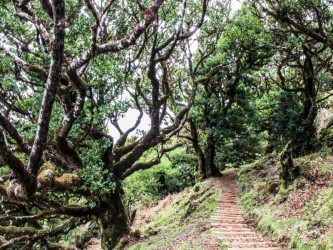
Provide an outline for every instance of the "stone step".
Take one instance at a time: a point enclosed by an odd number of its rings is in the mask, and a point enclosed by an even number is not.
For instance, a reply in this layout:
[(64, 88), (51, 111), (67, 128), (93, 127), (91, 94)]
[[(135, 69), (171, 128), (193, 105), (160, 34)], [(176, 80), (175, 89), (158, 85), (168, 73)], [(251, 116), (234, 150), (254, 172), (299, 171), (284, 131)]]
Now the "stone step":
[(247, 228), (252, 229), (251, 227), (246, 224), (242, 223), (234, 223), (232, 224), (224, 222), (212, 222), (211, 225), (218, 225), (222, 227), (228, 227), (228, 226), (232, 228)]
[(242, 237), (257, 236), (257, 233), (253, 232), (249, 230), (248, 232), (243, 231), (239, 232), (217, 232), (217, 235), (221, 235), (227, 237), (235, 236)]
[(234, 209), (229, 207), (226, 208), (225, 206), (224, 208), (220, 208), (219, 211), (221, 213), (228, 213), (235, 214), (239, 213), (237, 214), (242, 214), (242, 215), (244, 214), (243, 210), (241, 210), (237, 208)]
[(219, 213), (218, 216), (224, 216), (222, 217), (233, 216), (239, 216), (243, 217), (243, 214), (241, 213), (233, 213), (229, 212), (227, 213)]
[(229, 236), (223, 238), (224, 242), (229, 243), (253, 243), (253, 244), (265, 242), (265, 240), (261, 238), (256, 235), (252, 235), (245, 237), (239, 237), (234, 235), (232, 236), (227, 237)]
[(236, 209), (241, 210), (237, 204), (235, 203), (228, 203), (222, 202), (223, 206), (221, 206), (221, 208), (225, 208)]
[(222, 217), (229, 216), (233, 216), (244, 217), (244, 214), (240, 212), (233, 212), (229, 211), (229, 212), (220, 211), (218, 212), (219, 213), (215, 212), (210, 216), (224, 216)]
[(253, 228), (247, 227), (238, 227), (236, 228), (232, 226), (222, 225), (224, 224), (218, 224), (217, 222), (218, 226), (214, 228), (217, 229), (218, 227), (218, 231), (222, 233), (229, 232), (256, 232)]
[[(254, 242), (244, 243), (230, 242), (224, 241), (223, 244), (225, 244), (232, 248), (238, 247), (239, 248), (247, 248), (245, 249), (254, 248), (260, 248), (275, 247), (272, 243), (266, 242)], [(230, 249), (229, 247), (228, 249)]]
[(221, 207), (220, 210), (220, 212), (229, 212), (234, 214), (235, 213), (242, 213), (242, 214), (244, 213), (243, 210), (236, 208), (225, 207)]
[(238, 224), (243, 223), (243, 225), (245, 224), (245, 220), (243, 219), (236, 219), (228, 218), (224, 218), (222, 219), (215, 219), (214, 222), (219, 223), (228, 223), (234, 225), (234, 224)]
[(227, 233), (236, 233), (234, 234), (241, 233), (255, 233), (253, 229), (251, 228), (241, 228), (237, 229), (229, 228), (231, 229), (225, 228), (221, 228), (218, 230), (214, 230), (217, 232), (222, 234)]
[(222, 210), (220, 209), (227, 210), (229, 209), (230, 210), (242, 211), (243, 213), (243, 210), (239, 208), (239, 206), (234, 205), (236, 206), (230, 206), (226, 205), (224, 206), (220, 206), (215, 209), (217, 209)]
[(281, 248), (275, 247), (263, 247), (257, 248), (241, 247), (228, 247), (228, 250), (245, 250), (243, 249), (250, 250), (281, 250)]
[(235, 203), (231, 202), (222, 202), (224, 201), (220, 202), (224, 205), (221, 205), (222, 207), (227, 208), (227, 207), (240, 209), (239, 205), (237, 204), (239, 203), (233, 202)]
[(240, 212), (236, 213), (233, 213), (230, 211), (226, 212), (223, 212), (218, 215), (221, 216), (221, 215), (225, 217), (228, 216), (242, 216), (243, 218), (244, 214)]
[(238, 214), (236, 213), (237, 214), (231, 213), (220, 213), (218, 214), (212, 214), (211, 217), (217, 217), (224, 218), (235, 217), (244, 218), (243, 214), (239, 213)]
[(240, 208), (237, 203), (221, 202), (223, 203), (216, 206), (219, 207), (230, 207), (240, 209)]
[(246, 221), (244, 218), (240, 217), (216, 217), (214, 218), (210, 218), (212, 219), (210, 220), (215, 222), (217, 219), (218, 221), (225, 220), (235, 220), (242, 221), (242, 222), (245, 226), (246, 224), (247, 226)]
[(221, 213), (219, 214), (213, 214), (212, 213), (211, 218), (217, 218), (215, 217), (224, 218), (232, 218), (234, 217), (237, 218), (235, 217), (239, 218), (243, 218), (244, 220), (244, 216), (241, 214), (236, 214), (232, 213), (228, 214)]

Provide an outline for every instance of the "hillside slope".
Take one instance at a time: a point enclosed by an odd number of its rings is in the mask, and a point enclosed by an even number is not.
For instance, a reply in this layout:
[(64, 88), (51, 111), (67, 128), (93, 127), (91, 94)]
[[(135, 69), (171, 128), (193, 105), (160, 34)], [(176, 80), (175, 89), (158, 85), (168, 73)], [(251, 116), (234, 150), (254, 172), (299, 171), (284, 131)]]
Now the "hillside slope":
[(160, 202), (157, 206), (141, 212), (137, 215), (137, 219), (132, 228), (134, 232), (132, 236), (125, 237), (119, 247), (119, 249), (141, 250), (160, 249), (176, 250), (183, 249), (202, 249), (200, 246), (208, 245), (206, 249), (210, 249), (209, 245), (214, 244), (210, 235), (210, 216), (215, 209), (217, 204), (217, 197), (220, 191), (215, 186), (212, 179), (199, 183), (192, 188), (187, 188), (178, 194), (170, 195)]
[(322, 152), (295, 159), (295, 163), (300, 167), (300, 176), (294, 181), (289, 183), (285, 183), (278, 178), (281, 172), (281, 165), (276, 154), (270, 155), (252, 164), (246, 165), (242, 167), (238, 175), (238, 185), (241, 191), (241, 200), (249, 221), (258, 226), (264, 234), (269, 235), (283, 244), (289, 249), (315, 249), (326, 250), (333, 249), (333, 157), (326, 153)]

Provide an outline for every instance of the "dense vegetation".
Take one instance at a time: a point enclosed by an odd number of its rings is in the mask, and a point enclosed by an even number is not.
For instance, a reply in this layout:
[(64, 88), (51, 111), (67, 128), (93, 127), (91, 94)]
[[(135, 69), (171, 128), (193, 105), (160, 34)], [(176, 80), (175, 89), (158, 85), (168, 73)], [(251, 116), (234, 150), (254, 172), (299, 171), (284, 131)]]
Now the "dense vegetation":
[[(324, 151), (326, 155), (332, 155), (333, 119), (329, 112), (332, 92), (333, 7), (331, 1), (303, 0), (275, 0), (245, 1), (238, 11), (233, 10), (229, 1), (191, 0), (136, 0), (84, 0), (1, 0), (0, 5), (0, 233), (0, 249), (63, 248), (70, 244), (81, 248), (92, 236), (100, 236), (102, 249), (113, 249), (124, 235), (129, 233), (137, 208), (150, 205), (166, 194), (180, 191), (208, 177), (221, 175), (221, 170), (251, 162), (260, 157), (283, 152), (277, 161), (281, 165), (266, 164), (264, 160), (244, 168), (240, 173), (239, 184), (244, 193), (242, 199), (249, 212), (256, 204), (259, 212), (253, 212), (257, 218), (266, 213), (255, 196), (267, 188), (268, 192), (263, 195), (275, 206), (285, 201), (289, 191), (306, 185), (301, 178), (315, 179), (328, 173), (331, 167), (313, 166), (309, 155)], [(326, 187), (321, 196), (311, 201), (301, 214), (306, 218), (323, 199), (328, 202), (332, 194), (331, 187)], [(289, 233), (294, 247), (301, 246), (295, 232), (280, 229)], [(136, 116), (123, 126), (121, 122), (133, 110)], [(332, 239), (329, 234), (322, 243), (325, 248)], [(332, 214), (332, 206), (323, 212), (326, 217)], [(325, 121), (319, 117), (324, 111), (328, 114)], [(150, 120), (144, 129), (139, 129), (146, 119)], [(323, 226), (330, 226), (333, 221), (323, 221)], [(309, 247), (320, 243), (309, 241)], [(259, 220), (265, 231), (265, 221)], [(265, 175), (268, 188), (263, 184)], [(278, 238), (287, 235), (277, 233)]]

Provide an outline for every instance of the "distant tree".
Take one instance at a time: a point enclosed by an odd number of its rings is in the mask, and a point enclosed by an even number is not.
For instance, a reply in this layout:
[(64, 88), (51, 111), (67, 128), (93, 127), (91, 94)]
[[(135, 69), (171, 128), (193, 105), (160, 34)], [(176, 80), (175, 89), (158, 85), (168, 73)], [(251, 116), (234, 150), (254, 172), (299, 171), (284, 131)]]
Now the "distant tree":
[[(244, 157), (253, 158), (256, 151), (253, 146), (250, 150), (248, 146), (256, 136), (250, 134), (256, 131), (251, 129), (251, 118), (254, 112), (250, 105), (250, 95), (254, 94), (260, 83), (260, 78), (257, 74), (258, 70), (267, 63), (271, 55), (271, 49), (269, 41), (269, 37), (265, 34), (264, 28), (258, 19), (245, 9), (242, 9), (233, 17), (227, 25), (223, 33), (219, 39), (217, 49), (207, 62), (201, 65), (198, 71), (204, 76), (200, 82), (197, 95), (194, 106), (190, 112), (189, 122), (190, 134), (192, 136), (187, 137), (192, 143), (198, 159), (199, 165), (199, 175), (203, 178), (219, 175), (219, 171), (216, 165), (216, 155), (218, 150), (221, 161), (227, 161), (230, 163)], [(236, 151), (239, 153), (232, 160), (229, 156)]]
[(271, 130), (269, 131), (268, 146), (265, 152), (270, 153), (275, 150), (281, 151), (290, 140), (294, 142), (294, 147), (298, 145), (302, 145), (305, 141), (300, 141), (299, 134), (302, 132), (298, 130), (303, 128), (299, 125), (302, 123), (301, 116), (302, 110), (302, 106), (298, 96), (294, 93), (281, 91), (275, 97), (276, 99), (274, 103), (270, 103), (269, 105), (272, 109), (269, 114), (270, 118), (269, 119), (270, 123), (266, 126)]

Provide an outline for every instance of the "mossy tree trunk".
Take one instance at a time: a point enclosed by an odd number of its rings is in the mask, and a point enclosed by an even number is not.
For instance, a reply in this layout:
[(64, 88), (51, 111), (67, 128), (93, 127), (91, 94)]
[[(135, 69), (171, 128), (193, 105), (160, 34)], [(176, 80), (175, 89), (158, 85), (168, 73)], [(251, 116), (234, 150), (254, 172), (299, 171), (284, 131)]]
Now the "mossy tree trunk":
[(297, 150), (297, 155), (304, 155), (313, 151), (316, 147), (316, 130), (315, 121), (318, 111), (316, 100), (317, 91), (316, 88), (314, 68), (312, 61), (312, 55), (308, 49), (304, 48), (304, 52), (305, 58), (303, 68), (303, 74), (304, 90), (302, 93), (303, 110), (301, 115), (302, 125), (301, 133), (298, 135), (299, 139), (299, 144), (302, 145), (300, 149)]
[(295, 163), (292, 156), (292, 143), (293, 142), (289, 141), (282, 152), (280, 156), (280, 160), (282, 171), (280, 175), (280, 178), (284, 181), (282, 182), (287, 183), (288, 181), (292, 181), (296, 179), (298, 177), (299, 173), (299, 168)]
[(189, 122), (191, 130), (191, 136), (190, 140), (194, 149), (196, 155), (198, 166), (196, 170), (197, 170), (199, 175), (199, 179), (204, 179), (206, 178), (205, 163), (205, 156), (203, 151), (200, 146), (199, 142), (199, 138), (197, 130), (197, 128), (192, 120), (189, 120)]
[(206, 177), (217, 177), (221, 176), (221, 174), (215, 163), (216, 140), (215, 140), (214, 136), (210, 135), (207, 138), (207, 144), (205, 152), (206, 159), (205, 163), (205, 167)]
[(194, 122), (190, 120), (189, 122), (191, 129), (191, 138), (188, 138), (192, 143), (197, 159), (198, 163), (198, 167), (197, 170), (199, 175), (199, 179), (205, 179), (214, 176), (221, 176), (220, 170), (216, 167), (215, 163), (216, 139), (211, 135), (208, 136), (206, 140), (206, 144), (204, 149), (202, 149), (202, 147), (199, 142), (199, 137), (197, 129)]
[(108, 199), (103, 202), (106, 207), (105, 212), (99, 217), (99, 221), (101, 233), (101, 245), (102, 249), (107, 250), (114, 249), (118, 243), (122, 236), (130, 232), (129, 223), (129, 218), (128, 213), (123, 203), (121, 195), (121, 188), (117, 187), (116, 192)]

